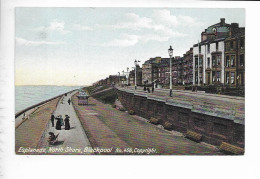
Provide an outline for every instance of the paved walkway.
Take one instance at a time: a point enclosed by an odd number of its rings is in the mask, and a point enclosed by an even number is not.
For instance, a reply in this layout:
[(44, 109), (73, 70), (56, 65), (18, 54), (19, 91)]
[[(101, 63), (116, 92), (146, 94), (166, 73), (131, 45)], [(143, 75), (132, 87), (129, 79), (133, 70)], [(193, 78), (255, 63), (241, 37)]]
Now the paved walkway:
[(225, 95), (211, 94), (200, 92), (195, 92), (180, 90), (173, 90), (172, 95), (172, 97), (169, 97), (169, 90), (165, 89), (155, 89), (154, 93), (148, 93), (144, 91), (142, 87), (138, 87), (136, 91), (135, 92), (134, 87), (130, 86), (131, 87), (126, 87), (122, 88), (120, 87), (116, 87), (120, 90), (133, 93), (138, 94), (146, 95), (147, 97), (160, 98), (169, 101), (169, 100), (173, 100), (182, 103), (186, 103), (191, 105), (196, 108), (198, 107), (209, 108), (206, 110), (217, 110), (221, 112), (225, 112), (228, 115), (240, 121), (238, 122), (242, 124), (244, 123), (245, 113), (245, 98), (243, 97), (229, 96)]
[[(87, 154), (94, 154), (90, 152), (84, 152), (85, 147), (91, 147), (90, 143), (84, 131), (78, 118), (72, 105), (72, 104), (69, 105), (67, 101), (73, 95), (78, 91), (75, 91), (75, 92), (63, 96), (59, 102), (57, 108), (54, 113), (55, 117), (61, 114), (64, 120), (66, 114), (70, 116), (70, 125), (71, 129), (69, 130), (65, 130), (65, 126), (62, 126), (62, 130), (57, 130), (51, 125), (51, 121), (50, 120), (47, 128), (38, 146), (38, 148), (47, 148), (48, 154), (74, 154), (78, 155), (82, 154), (86, 155)], [(55, 135), (59, 133), (58, 139), (59, 141), (57, 145), (49, 146), (47, 142), (48, 134), (50, 132), (54, 132)], [(55, 127), (56, 125), (56, 119), (55, 121)]]

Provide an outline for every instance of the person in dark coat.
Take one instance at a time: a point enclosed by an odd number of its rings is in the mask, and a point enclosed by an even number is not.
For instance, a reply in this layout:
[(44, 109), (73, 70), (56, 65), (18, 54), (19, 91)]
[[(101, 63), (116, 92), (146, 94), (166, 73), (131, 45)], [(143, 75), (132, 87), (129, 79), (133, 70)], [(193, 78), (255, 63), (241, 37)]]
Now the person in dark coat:
[(154, 83), (152, 83), (152, 94), (154, 91)]
[(56, 130), (61, 130), (61, 119), (58, 115), (58, 117), (56, 117), (57, 122), (56, 123)]
[(54, 121), (55, 117), (52, 113), (51, 117), (52, 127), (54, 127)]
[(61, 126), (64, 126), (64, 121), (62, 117), (62, 115), (59, 115)]
[(65, 124), (65, 130), (70, 130), (70, 123), (69, 120), (70, 122), (69, 118), (71, 118), (67, 115), (65, 115), (65, 120), (64, 118)]
[(71, 100), (69, 98), (68, 103), (70, 105)]

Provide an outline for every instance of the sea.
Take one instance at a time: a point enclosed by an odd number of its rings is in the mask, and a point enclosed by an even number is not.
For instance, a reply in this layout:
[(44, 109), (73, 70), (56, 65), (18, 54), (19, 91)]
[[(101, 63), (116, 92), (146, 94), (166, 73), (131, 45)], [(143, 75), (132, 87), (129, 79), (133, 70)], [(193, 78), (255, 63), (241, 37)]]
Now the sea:
[(83, 87), (81, 86), (15, 86), (15, 111), (16, 113), (26, 108), (41, 102), (47, 100), (51, 98), (70, 91), (75, 89), (79, 89)]

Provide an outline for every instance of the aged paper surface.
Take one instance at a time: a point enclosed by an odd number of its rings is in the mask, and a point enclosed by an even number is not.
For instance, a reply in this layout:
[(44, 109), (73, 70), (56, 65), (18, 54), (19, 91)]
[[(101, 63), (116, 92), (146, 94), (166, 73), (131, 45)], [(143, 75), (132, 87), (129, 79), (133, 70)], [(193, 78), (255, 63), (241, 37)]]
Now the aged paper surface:
[[(1, 146), (3, 146), (1, 158), (3, 160), (1, 168), (3, 178), (15, 178), (19, 176), (26, 176), (26, 178), (32, 178), (41, 172), (40, 178), (50, 178), (62, 176), (66, 178), (73, 177), (82, 177), (83, 173), (77, 171), (78, 168), (84, 171), (88, 168), (87, 173), (93, 177), (101, 170), (110, 171), (116, 171), (108, 177), (118, 177), (124, 175), (132, 170), (140, 171), (141, 178), (146, 176), (141, 171), (144, 166), (147, 171), (151, 167), (160, 165), (159, 170), (171, 171), (175, 168), (174, 170), (178, 177), (182, 177), (187, 178), (192, 176), (195, 171), (205, 167), (205, 174), (199, 177), (205, 177), (213, 173), (219, 167), (223, 170), (226, 176), (234, 176), (242, 178), (248, 175), (253, 177), (258, 173), (252, 160), (253, 158), (258, 157), (253, 142), (248, 141), (248, 151), (246, 150), (245, 156), (237, 157), (222, 156), (211, 159), (208, 157), (199, 157), (200, 162), (194, 157), (179, 157), (167, 156), (167, 158), (156, 156), (144, 156), (148, 158), (133, 156), (123, 156), (125, 157), (112, 156), (100, 159), (93, 159), (94, 156), (58, 156), (20, 156), (15, 154), (15, 131), (13, 127), (16, 122), (13, 116), (17, 112), (13, 110), (15, 105), (14, 94), (14, 84), (23, 85), (28, 85), (23, 83), (28, 77), (25, 73), (20, 71), (19, 77), (15, 76), (14, 67), (20, 66), (19, 62), (12, 60), (18, 57), (27, 58), (28, 53), (41, 53), (38, 51), (34, 51), (33, 47), (44, 45), (54, 46), (53, 53), (49, 48), (47, 55), (42, 58), (39, 56), (37, 64), (44, 68), (44, 64), (51, 66), (48, 68), (56, 68), (57, 76), (57, 80), (46, 85), (66, 85), (83, 86), (89, 84), (88, 78), (84, 79), (87, 83), (82, 83), (82, 78), (88, 74), (84, 71), (80, 74), (69, 74), (71, 71), (61, 71), (65, 67), (60, 64), (56, 64), (52, 67), (54, 61), (46, 61), (52, 54), (54, 58), (60, 58), (64, 60), (64, 64), (71, 65), (71, 69), (75, 68), (71, 62), (74, 58), (81, 59), (80, 55), (85, 55), (94, 61), (98, 60), (93, 58), (95, 54), (87, 53), (85, 47), (77, 47), (78, 51), (77, 56), (73, 56), (66, 61), (65, 57), (69, 57), (68, 52), (74, 50), (72, 46), (67, 47), (67, 50), (57, 48), (74, 41), (71, 36), (79, 29), (83, 32), (110, 28), (108, 22), (106, 27), (102, 27), (94, 21), (95, 26), (90, 27), (85, 24), (82, 24), (82, 20), (73, 19), (67, 14), (69, 20), (73, 23), (68, 27), (64, 20), (60, 20), (55, 12), (49, 12), (55, 7), (66, 7), (69, 12), (71, 8), (82, 10), (89, 9), (96, 11), (89, 7), (99, 7), (98, 10), (105, 11), (109, 14), (113, 14), (113, 7), (127, 7), (118, 10), (127, 11), (132, 5), (134, 9), (126, 13), (130, 19), (134, 19), (139, 18), (141, 24), (131, 24), (116, 18), (113, 28), (122, 30), (131, 27), (135, 30), (138, 28), (153, 29), (156, 33), (152, 34), (141, 35), (122, 32), (122, 36), (115, 36), (114, 39), (106, 39), (107, 33), (104, 37), (105, 41), (94, 40), (94, 44), (87, 44), (90, 48), (99, 47), (97, 53), (104, 53), (103, 58), (109, 57), (110, 52), (103, 50), (107, 47), (111, 48), (117, 46), (131, 46), (140, 43), (152, 41), (159, 41), (163, 42), (167, 36), (160, 35), (156, 36), (161, 27), (159, 22), (157, 25), (155, 19), (153, 24), (147, 18), (152, 10), (157, 10), (157, 8), (167, 15), (168, 11), (163, 7), (168, 6), (177, 11), (176, 7), (186, 8), (215, 8), (215, 3), (207, 2), (185, 3), (177, 5), (169, 2), (165, 3), (154, 2), (149, 5), (145, 2), (134, 4), (128, 1), (127, 5), (121, 2), (115, 2), (111, 4), (105, 2), (93, 3), (78, 2), (74, 4), (65, 1), (59, 2), (42, 2), (38, 4), (27, 1), (22, 1), (18, 2), (14, 1), (6, 2), (2, 3), (3, 14), (1, 21), (1, 51), (2, 55), (1, 66), (2, 70), (1, 75), (1, 80), (3, 91), (1, 107), (4, 111), (1, 120), (4, 127), (1, 131)], [(228, 8), (242, 8), (246, 7), (246, 24), (243, 26), (252, 31), (258, 26), (249, 20), (253, 15), (250, 13), (257, 11), (252, 5), (244, 3), (237, 4), (229, 2)], [(37, 22), (37, 16), (32, 16), (30, 19), (35, 22), (35, 26), (23, 28), (26, 23), (14, 21), (18, 18), (22, 18), (23, 13), (30, 15), (30, 11), (39, 11), (34, 13), (40, 15), (43, 19), (46, 17), (51, 18), (44, 23)], [(100, 69), (104, 75), (110, 74), (109, 68), (106, 68), (112, 60), (108, 58), (96, 66), (92, 66), (86, 69), (88, 71), (96, 71)], [(57, 153), (65, 151), (68, 153), (78, 153), (82, 152), (81, 147), (72, 148), (68, 147), (64, 148), (55, 147), (48, 151)], [(134, 149), (136, 153), (141, 152), (153, 152), (157, 150), (152, 148), (145, 151), (141, 148), (128, 148), (128, 143), (114, 140), (113, 143), (118, 143), (123, 146), (127, 153)], [(105, 147), (94, 150), (84, 143), (83, 148), (89, 154), (102, 150), (102, 152), (110, 152), (110, 149)], [(167, 177), (169, 172), (152, 174), (147, 174), (151, 177)], [(170, 31), (174, 36), (185, 37), (186, 31), (176, 31), (173, 33)], [(68, 35), (65, 40), (57, 36), (57, 39), (52, 39), (53, 33), (59, 33), (59, 35)], [(20, 146), (16, 151), (26, 154), (26, 150), (32, 150)], [(31, 84), (35, 83), (36, 76), (41, 76), (36, 73), (30, 76)], [(113, 66), (117, 69), (125, 68), (126, 66), (114, 62)], [(251, 121), (255, 118), (252, 116), (254, 107), (250, 105), (250, 112), (252, 112), (247, 119)], [(216, 4), (221, 8), (227, 8), (226, 2)], [(81, 66), (90, 65), (85, 62), (78, 61), (75, 63)], [(64, 50), (64, 56), (55, 56), (59, 50)], [(73, 84), (59, 83), (63, 80), (60, 75), (64, 75), (65, 80), (62, 82), (76, 82)], [(46, 78), (41, 80), (42, 83), (36, 85), (44, 85), (46, 81), (50, 82), (50, 79)], [(209, 25), (217, 23), (221, 17), (218, 17), (217, 20), (205, 26), (206, 29)], [(184, 23), (188, 16), (186, 13), (180, 23)], [(95, 78), (97, 82), (102, 76), (92, 76), (89, 78)], [(128, 58), (117, 51), (119, 58)], [(178, 52), (178, 45), (175, 45), (176, 53), (181, 55), (182, 51)], [(87, 115), (95, 116), (97, 112), (91, 111)], [(250, 129), (254, 130), (255, 124), (249, 123)], [(78, 81), (73, 80), (74, 75), (80, 76)], [(190, 27), (190, 23), (185, 25), (192, 31), (195, 27)], [(19, 136), (26, 142), (26, 134)], [(26, 37), (26, 33), (31, 30), (31, 37)], [(140, 46), (140, 54), (145, 51), (144, 47)], [(70, 96), (70, 95), (63, 98), (65, 104)], [(253, 49), (256, 47), (246, 44), (247, 48)], [(15, 25), (21, 26), (21, 30), (15, 29)], [(167, 57), (168, 45), (165, 52), (166, 53), (161, 55)], [(223, 176), (223, 174), (217, 174), (211, 178)], [(45, 14), (41, 16), (43, 9), (47, 10)], [(23, 46), (30, 47), (25, 50), (19, 46)], [(249, 133), (247, 136), (255, 139), (253, 135)], [(64, 172), (64, 169), (70, 169), (72, 172)], [(44, 149), (39, 147), (39, 151), (44, 153)], [(150, 7), (147, 9), (139, 9), (139, 7)], [(51, 171), (55, 168), (62, 172)], [(49, 109), (57, 104), (50, 104)], [(97, 174), (103, 178), (107, 175)], [(38, 10), (34, 7), (45, 7)], [(230, 173), (230, 169), (238, 171)], [(57, 67), (61, 66), (60, 74)], [(23, 68), (29, 72), (30, 68)], [(70, 110), (70, 108), (62, 109), (59, 110)], [(250, 42), (251, 36), (249, 35), (248, 41)], [(192, 41), (190, 46), (196, 43)], [(69, 113), (70, 117), (75, 114)], [(20, 12), (19, 16), (14, 15)], [(91, 43), (91, 38), (87, 40)], [(253, 97), (249, 93), (248, 97)], [(34, 32), (37, 36), (33, 37)], [(76, 126), (76, 123), (70, 123)], [(136, 162), (137, 159), (142, 162)], [(191, 167), (196, 165), (195, 169)], [(189, 175), (187, 170), (191, 171)], [(139, 58), (137, 54), (135, 58)], [(17, 171), (16, 174), (12, 171)], [(44, 74), (45, 77), (49, 75)], [(54, 13), (53, 17), (50, 16)]]

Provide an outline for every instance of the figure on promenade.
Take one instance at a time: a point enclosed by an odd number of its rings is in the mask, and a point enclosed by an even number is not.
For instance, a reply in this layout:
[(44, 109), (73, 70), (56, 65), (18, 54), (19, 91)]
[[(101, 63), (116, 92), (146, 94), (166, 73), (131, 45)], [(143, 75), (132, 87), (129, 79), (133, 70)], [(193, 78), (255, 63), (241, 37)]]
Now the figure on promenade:
[(64, 121), (61, 115), (59, 115), (60, 120), (61, 122), (61, 126), (64, 126)]
[(154, 91), (154, 81), (152, 84), (152, 94)]
[(61, 130), (61, 120), (60, 116), (57, 116), (55, 119), (57, 120), (56, 125), (56, 130)]
[(69, 98), (68, 103), (70, 105), (71, 100)]
[(54, 127), (54, 121), (55, 117), (53, 113), (52, 112), (51, 119), (52, 127)]
[(59, 135), (58, 133), (55, 137), (55, 134), (53, 132), (49, 132), (49, 134), (48, 141), (50, 145), (54, 145), (57, 141), (58, 143), (58, 135)]
[(64, 118), (65, 124), (65, 130), (70, 130), (70, 123), (69, 120), (70, 122), (69, 118), (71, 118), (67, 115), (65, 115), (65, 120)]

